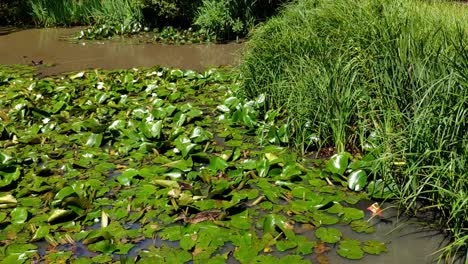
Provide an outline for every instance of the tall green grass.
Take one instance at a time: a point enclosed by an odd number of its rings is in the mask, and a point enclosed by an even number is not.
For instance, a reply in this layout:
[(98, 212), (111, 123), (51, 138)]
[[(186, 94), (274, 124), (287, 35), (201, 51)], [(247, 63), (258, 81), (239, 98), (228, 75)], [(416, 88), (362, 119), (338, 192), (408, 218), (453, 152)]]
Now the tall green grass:
[(137, 1), (131, 0), (28, 0), (31, 10), (33, 20), (37, 25), (44, 26), (71, 25), (88, 25), (96, 23), (119, 24), (128, 24), (142, 21), (142, 15), (140, 7)]
[(468, 5), (431, 1), (392, 0), (299, 0), (289, 6), (277, 17), (255, 30), (248, 44), (241, 68), (244, 79), (243, 88), (245, 95), (252, 98), (262, 93), (266, 93), (268, 107), (284, 109), (299, 148), (307, 148), (317, 135), (320, 139), (319, 146), (335, 146), (337, 151), (350, 150), (372, 151), (379, 157), (375, 164), (375, 176), (384, 178), (388, 183), (396, 183), (396, 193), (408, 212), (436, 209), (439, 225), (453, 237), (452, 243), (444, 249), (448, 260), (452, 253), (465, 250), (468, 239), (468, 100)]

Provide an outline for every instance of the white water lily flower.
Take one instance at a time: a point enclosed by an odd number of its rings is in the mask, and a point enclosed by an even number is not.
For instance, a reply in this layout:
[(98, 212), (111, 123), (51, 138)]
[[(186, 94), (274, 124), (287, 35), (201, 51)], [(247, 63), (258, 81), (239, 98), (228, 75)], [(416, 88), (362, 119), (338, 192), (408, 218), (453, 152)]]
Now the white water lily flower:
[(88, 153), (86, 153), (82, 155), (84, 158), (93, 158), (94, 156), (95, 155)]
[(149, 93), (150, 92), (153, 90), (158, 88), (159, 86), (159, 85), (152, 83), (150, 84), (149, 84), (145, 90), (145, 92)]
[(45, 118), (42, 120), (43, 124), (48, 124), (49, 123), (51, 119), (49, 118)]
[(15, 111), (16, 110), (19, 111), (20, 110), (25, 106), (27, 105), (23, 103), (20, 103), (14, 106)]
[(97, 85), (96, 89), (97, 88), (99, 90), (103, 89), (104, 87), (104, 82), (98, 82)]
[(151, 115), (150, 114), (147, 118), (146, 116), (146, 122), (148, 122), (148, 123), (153, 121), (154, 119), (155, 118)]
[(33, 83), (31, 83), (27, 89), (27, 90), (31, 91), (35, 88), (36, 84), (35, 82)]

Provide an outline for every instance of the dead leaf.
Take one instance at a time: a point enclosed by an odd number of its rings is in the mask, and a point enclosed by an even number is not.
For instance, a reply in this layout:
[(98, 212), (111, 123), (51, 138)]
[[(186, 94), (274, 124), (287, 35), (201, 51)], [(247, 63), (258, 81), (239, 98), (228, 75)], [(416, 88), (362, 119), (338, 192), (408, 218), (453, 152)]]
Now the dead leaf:
[(328, 264), (330, 263), (328, 257), (324, 255), (317, 255), (316, 258), (319, 264)]
[(324, 243), (318, 243), (314, 248), (314, 250), (315, 254), (320, 255), (327, 252), (331, 250), (331, 248), (325, 245), (327, 244)]

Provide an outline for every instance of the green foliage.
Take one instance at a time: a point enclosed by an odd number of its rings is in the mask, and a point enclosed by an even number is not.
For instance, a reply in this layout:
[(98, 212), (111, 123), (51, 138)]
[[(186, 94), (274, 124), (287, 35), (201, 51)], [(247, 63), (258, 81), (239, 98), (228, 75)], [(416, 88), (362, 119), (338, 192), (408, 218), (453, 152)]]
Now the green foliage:
[[(370, 187), (382, 197), (389, 197), (388, 190), (392, 191), (411, 212), (421, 200), (429, 201), (428, 208), (438, 208), (440, 224), (448, 226), (455, 242), (446, 249), (461, 248), (468, 235), (466, 231), (468, 209), (467, 205), (468, 174), (466, 170), (468, 155), (468, 111), (468, 52), (467, 48), (468, 32), (468, 17), (467, 6), (454, 3), (434, 2), (416, 2), (407, 0), (389, 1), (364, 1), (350, 0), (338, 1), (316, 0), (301, 0), (292, 4), (277, 17), (272, 19), (255, 31), (248, 45), (241, 69), (244, 79), (241, 90), (248, 98), (254, 98), (261, 94), (266, 94), (266, 109), (281, 109), (288, 114), (287, 119), (291, 135), (297, 147), (312, 150), (325, 146), (334, 146), (338, 152), (352, 150), (372, 151), (376, 158), (371, 164), (374, 176), (382, 177), (382, 181), (373, 181)], [(362, 189), (364, 176), (356, 174), (349, 183), (349, 188)]]
[(246, 35), (254, 26), (258, 22), (273, 14), (282, 3), (287, 2), (284, 0), (265, 0), (261, 1), (249, 0), (203, 0), (203, 4), (199, 7), (193, 24), (210, 34), (214, 34), (218, 39), (232, 39), (234, 36), (237, 37)]
[(169, 25), (175, 27), (187, 27), (191, 25), (197, 7), (201, 4), (201, 0), (137, 0), (142, 7), (142, 11), (144, 16), (145, 23), (149, 26), (154, 27), (161, 27)]
[(133, 0), (119, 0), (115, 1), (111, 0), (85, 0), (81, 1), (67, 0), (28, 0), (28, 3), (31, 8), (33, 21), (38, 25), (46, 26), (83, 24), (88, 25), (96, 23), (110, 23), (129, 24), (142, 21), (142, 14), (139, 4)]
[(29, 8), (26, 1), (18, 0), (4, 0), (0, 2), (0, 25), (6, 25), (19, 24), (28, 23), (30, 19), (29, 14)]

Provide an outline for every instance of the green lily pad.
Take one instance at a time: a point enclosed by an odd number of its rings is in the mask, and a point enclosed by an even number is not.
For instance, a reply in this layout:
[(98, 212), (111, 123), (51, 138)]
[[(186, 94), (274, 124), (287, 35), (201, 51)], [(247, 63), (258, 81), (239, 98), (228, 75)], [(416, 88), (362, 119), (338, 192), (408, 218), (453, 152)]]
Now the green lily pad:
[(351, 154), (347, 152), (344, 152), (333, 155), (327, 163), (326, 166), (327, 170), (331, 172), (339, 175), (343, 175), (346, 170), (348, 166), (349, 160), (351, 158)]
[(364, 256), (364, 251), (361, 249), (360, 242), (356, 240), (347, 239), (343, 239), (339, 244), (339, 247), (337, 251), (337, 253), (341, 256), (346, 258), (355, 260), (362, 259)]
[(351, 227), (355, 232), (362, 233), (371, 233), (375, 232), (375, 228), (367, 221), (363, 220), (356, 220), (351, 222)]
[(21, 171), (19, 167), (11, 167), (1, 168), (0, 166), (0, 187), (3, 187), (8, 186), (15, 181), (19, 179), (21, 175)]
[(348, 188), (355, 191), (359, 191), (363, 190), (367, 183), (367, 173), (363, 170), (357, 170), (352, 172), (351, 172), (349, 176), (348, 177)]
[(349, 223), (354, 220), (358, 220), (363, 218), (364, 216), (364, 212), (361, 210), (354, 208), (346, 207), (341, 209), (343, 214), (342, 217), (343, 222), (348, 223)]
[(384, 252), (388, 252), (388, 250), (385, 244), (385, 243), (373, 240), (367, 240), (369, 241), (365, 241), (362, 248), (363, 251), (369, 254), (373, 254), (376, 255), (380, 254)]
[(331, 228), (319, 227), (315, 232), (315, 236), (322, 241), (328, 243), (335, 243), (339, 241), (341, 239), (342, 235), (341, 231), (335, 228)]
[(26, 208), (18, 207), (16, 208), (14, 208), (10, 214), (11, 218), (11, 222), (16, 224), (20, 224), (25, 223), (28, 217), (28, 211)]

